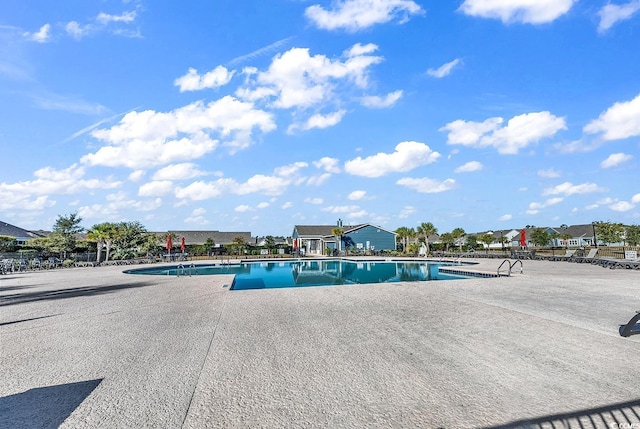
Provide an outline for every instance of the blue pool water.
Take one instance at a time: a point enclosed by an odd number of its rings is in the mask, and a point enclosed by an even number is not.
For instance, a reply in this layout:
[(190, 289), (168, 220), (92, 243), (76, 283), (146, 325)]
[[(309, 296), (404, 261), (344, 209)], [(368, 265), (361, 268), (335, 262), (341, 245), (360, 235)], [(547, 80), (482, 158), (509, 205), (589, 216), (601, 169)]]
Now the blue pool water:
[(231, 288), (235, 290), (315, 286), (343, 285), (352, 284), (424, 281), (462, 279), (467, 277), (439, 272), (437, 268), (443, 264), (420, 262), (354, 261), (342, 260), (297, 260), (295, 261), (259, 262), (224, 265), (196, 265), (192, 267), (168, 266), (127, 270), (126, 273), (135, 274), (172, 275), (235, 275)]

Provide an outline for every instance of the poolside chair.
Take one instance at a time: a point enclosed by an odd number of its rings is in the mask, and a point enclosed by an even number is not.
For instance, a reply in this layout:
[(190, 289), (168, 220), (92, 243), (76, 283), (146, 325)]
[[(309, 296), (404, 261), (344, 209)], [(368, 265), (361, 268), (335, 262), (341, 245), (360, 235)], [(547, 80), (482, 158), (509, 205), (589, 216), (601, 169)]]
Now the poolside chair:
[(14, 263), (14, 259), (12, 258), (2, 259), (2, 269), (3, 273), (5, 273), (14, 272), (15, 268)]
[(640, 334), (640, 326), (636, 326), (640, 320), (640, 310), (636, 311), (636, 315), (625, 325), (621, 325), (619, 329), (620, 336), (627, 337), (634, 335)]
[(575, 255), (569, 258), (569, 261), (572, 262), (583, 263), (587, 262), (588, 263), (592, 263), (596, 258), (597, 260), (596, 255), (598, 251), (598, 248), (592, 248), (586, 256), (575, 256)]
[(567, 249), (565, 254), (563, 255), (559, 255), (551, 258), (550, 260), (555, 261), (565, 261), (572, 257), (575, 253), (576, 253), (577, 249)]

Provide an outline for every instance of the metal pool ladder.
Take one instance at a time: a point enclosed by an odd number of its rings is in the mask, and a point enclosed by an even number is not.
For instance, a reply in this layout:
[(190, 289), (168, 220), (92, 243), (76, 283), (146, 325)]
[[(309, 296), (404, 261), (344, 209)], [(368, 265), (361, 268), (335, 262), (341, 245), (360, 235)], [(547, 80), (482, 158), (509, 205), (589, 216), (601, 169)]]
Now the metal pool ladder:
[(198, 275), (197, 269), (194, 263), (189, 264), (186, 268), (181, 262), (176, 269), (176, 273), (177, 277), (183, 276), (187, 275), (187, 273), (191, 278), (192, 274)]
[(510, 276), (513, 268), (517, 263), (520, 263), (520, 272), (522, 275), (523, 271), (523, 264), (521, 260), (519, 259), (515, 261), (512, 264), (509, 259), (505, 259), (500, 265), (497, 270), (497, 273), (499, 277), (500, 275), (500, 271), (503, 266), (506, 262), (508, 269), (507, 276)]

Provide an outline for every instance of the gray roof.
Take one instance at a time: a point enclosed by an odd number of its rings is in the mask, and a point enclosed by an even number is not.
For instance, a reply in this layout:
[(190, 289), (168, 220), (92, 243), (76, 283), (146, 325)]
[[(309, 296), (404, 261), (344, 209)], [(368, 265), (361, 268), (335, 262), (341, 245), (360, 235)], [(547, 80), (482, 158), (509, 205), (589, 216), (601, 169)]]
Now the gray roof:
[(0, 236), (7, 236), (17, 238), (38, 238), (43, 236), (43, 235), (30, 231), (21, 228), (7, 223), (0, 220)]
[[(326, 237), (333, 236), (332, 230), (340, 226), (333, 224), (335, 225), (297, 225), (293, 228), (297, 231), (299, 236), (304, 237)], [(346, 234), (369, 224), (359, 224), (357, 225), (343, 225), (342, 228), (345, 234)]]
[(555, 227), (554, 230), (558, 232), (561, 236), (565, 234), (569, 235), (573, 238), (584, 237), (593, 237), (593, 226), (590, 224), (583, 225), (573, 225), (566, 228)]
[[(173, 230), (167, 232), (175, 234), (178, 238), (185, 237), (185, 244), (189, 245), (192, 244), (204, 244), (209, 237), (214, 241), (215, 245), (232, 244), (235, 238), (240, 237), (245, 241), (245, 243), (253, 244), (254, 240), (253, 240), (250, 232), (232, 232), (210, 231), (185, 231)], [(157, 234), (163, 234), (162, 232)]]
[[(294, 225), (294, 231), (297, 231), (300, 237), (332, 237), (333, 235), (332, 230), (340, 226), (333, 224), (335, 225)], [(375, 227), (395, 235), (395, 232), (386, 229), (369, 223), (362, 223), (364, 224), (350, 225), (342, 225), (342, 228), (345, 235), (356, 230), (369, 226)]]

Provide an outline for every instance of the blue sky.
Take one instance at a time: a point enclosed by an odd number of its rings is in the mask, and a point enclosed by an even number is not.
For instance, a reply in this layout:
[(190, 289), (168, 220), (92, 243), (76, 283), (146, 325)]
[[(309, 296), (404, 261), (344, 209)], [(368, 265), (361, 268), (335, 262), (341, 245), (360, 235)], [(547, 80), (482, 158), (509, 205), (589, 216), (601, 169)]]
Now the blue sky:
[(289, 235), (296, 224), (373, 223), (389, 229), (432, 222), (441, 233), (460, 227), (468, 231), (589, 223), (599, 219), (638, 225), (640, 216), (640, 0), (474, 0), (442, 1), (382, 0), (233, 0), (200, 1), (68, 0), (63, 9), (52, 2), (27, 0), (4, 6), (0, 18), (0, 141), (3, 154), (0, 175), (0, 219), (27, 229), (49, 229), (59, 214), (79, 213), (86, 227), (105, 221), (140, 220), (149, 230), (190, 229), (250, 231), (255, 235)]

